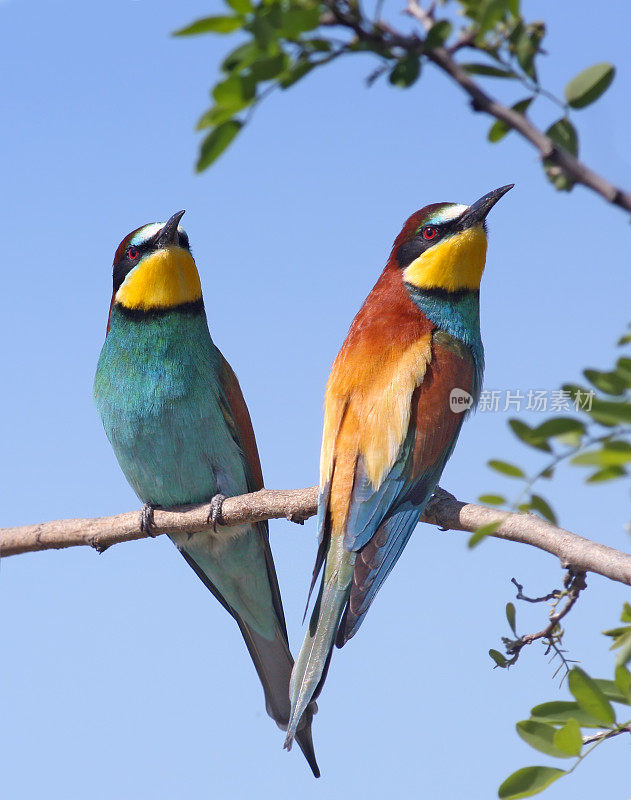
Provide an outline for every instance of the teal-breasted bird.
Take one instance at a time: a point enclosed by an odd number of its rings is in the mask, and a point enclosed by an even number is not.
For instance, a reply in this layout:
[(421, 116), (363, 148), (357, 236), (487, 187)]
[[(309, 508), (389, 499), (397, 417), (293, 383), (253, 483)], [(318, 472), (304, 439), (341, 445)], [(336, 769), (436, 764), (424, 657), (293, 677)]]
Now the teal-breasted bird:
[[(220, 495), (238, 495), (263, 488), (263, 480), (252, 424), (236, 376), (210, 337), (203, 301), (200, 280), (186, 233), (178, 226), (184, 211), (174, 214), (167, 223), (147, 224), (128, 235), (117, 248), (113, 268), (113, 293), (106, 339), (99, 360), (95, 381), (95, 398), (105, 429), (126, 478), (145, 505), (145, 509), (205, 503)], [(171, 536), (182, 555), (239, 626), (263, 686), (268, 714), (285, 730), (290, 710), (288, 691), (293, 660), (290, 653), (280, 593), (268, 538), (268, 524), (264, 522)], [(300, 721), (297, 740), (315, 776), (319, 775), (311, 737), (311, 720), (316, 707), (312, 703)], [(150, 524), (151, 513), (143, 513), (144, 524)]]
[(355, 319), (332, 368), (326, 391), (318, 508), (319, 544), (312, 585), (323, 567), (322, 583), (304, 642), (293, 671), (290, 689), (292, 712), (285, 745), (289, 748), (304, 710), (320, 692), (327, 671), (334, 643), (341, 648), (358, 630), (374, 598), (402, 552), (433, 491), (456, 442), (465, 415), (460, 404), (453, 411), (449, 402), (453, 390), (465, 390), (474, 405), (479, 395), (483, 370), (483, 352), (479, 323), (479, 291), (487, 250), (485, 219), (491, 207), (513, 186), (505, 186), (486, 195), (471, 206), (448, 203), (430, 204), (411, 216), (397, 237), (385, 268)]

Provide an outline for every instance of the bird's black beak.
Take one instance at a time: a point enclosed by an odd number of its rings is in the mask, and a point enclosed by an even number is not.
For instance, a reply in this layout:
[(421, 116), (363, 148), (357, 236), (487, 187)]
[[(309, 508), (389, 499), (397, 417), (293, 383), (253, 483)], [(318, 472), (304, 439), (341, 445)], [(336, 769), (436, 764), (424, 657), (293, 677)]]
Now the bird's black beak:
[(514, 187), (514, 183), (499, 188), (485, 195), (475, 202), (463, 215), (460, 222), (460, 227), (464, 229), (482, 225), (492, 207), (496, 204), (501, 197)]
[(158, 234), (156, 241), (156, 249), (164, 248), (174, 244), (178, 245), (178, 226), (181, 219), (185, 212), (184, 209), (174, 214), (166, 223), (162, 229)]

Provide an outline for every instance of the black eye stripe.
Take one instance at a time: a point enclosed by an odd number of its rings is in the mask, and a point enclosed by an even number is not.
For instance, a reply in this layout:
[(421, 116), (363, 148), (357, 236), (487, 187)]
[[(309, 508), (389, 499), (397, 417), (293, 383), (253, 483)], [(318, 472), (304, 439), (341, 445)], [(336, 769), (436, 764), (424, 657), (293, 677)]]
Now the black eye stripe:
[[(400, 268), (404, 269), (423, 253), (441, 241), (447, 236), (457, 231), (459, 223), (459, 217), (452, 221), (440, 222), (425, 221), (422, 225), (417, 228), (415, 233), (411, 239), (399, 246), (396, 255), (397, 261)], [(436, 231), (435, 235), (429, 238), (424, 237), (424, 232), (428, 229), (433, 229)]]
[[(113, 291), (116, 293), (131, 270), (135, 268), (141, 260), (143, 256), (155, 250), (155, 246), (162, 228), (160, 228), (153, 236), (137, 244), (128, 243), (113, 268)], [(190, 253), (191, 251), (188, 236), (185, 232), (178, 229), (178, 245)], [(137, 252), (136, 257), (131, 258), (129, 254), (130, 249)]]
[[(123, 255), (114, 266), (113, 273), (113, 292), (116, 293), (131, 270), (138, 264), (141, 259), (142, 255), (146, 252), (147, 248), (144, 244), (138, 245), (129, 244), (126, 248)], [(130, 249), (138, 254), (132, 259), (129, 254)]]

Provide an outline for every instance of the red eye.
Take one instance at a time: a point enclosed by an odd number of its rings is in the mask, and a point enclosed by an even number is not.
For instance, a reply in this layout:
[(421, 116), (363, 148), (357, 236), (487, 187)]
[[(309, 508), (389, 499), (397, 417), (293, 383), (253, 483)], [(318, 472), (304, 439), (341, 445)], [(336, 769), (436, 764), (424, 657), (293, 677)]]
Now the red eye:
[(127, 253), (129, 259), (134, 260), (138, 258), (139, 254), (139, 252), (137, 248), (133, 247), (129, 247)]
[(427, 226), (422, 231), (424, 239), (429, 241), (434, 239), (437, 235), (438, 232), (436, 228), (431, 226)]

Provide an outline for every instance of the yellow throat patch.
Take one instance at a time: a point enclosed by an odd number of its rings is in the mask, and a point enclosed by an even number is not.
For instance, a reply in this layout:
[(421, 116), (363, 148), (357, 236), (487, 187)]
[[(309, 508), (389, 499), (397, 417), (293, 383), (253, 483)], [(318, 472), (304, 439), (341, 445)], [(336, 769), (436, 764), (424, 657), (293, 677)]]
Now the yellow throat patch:
[(427, 250), (416, 259), (404, 270), (403, 277), (406, 282), (420, 288), (436, 288), (454, 291), (464, 289), (475, 290), (479, 289), (486, 258), (487, 242), (486, 235), (482, 227), (473, 227), (451, 236)]
[(147, 256), (133, 269), (129, 272), (116, 294), (115, 301), (128, 308), (144, 310), (159, 308), (167, 308), (198, 300), (202, 297), (201, 284), (195, 263), (190, 253), (182, 248), (175, 246), (159, 250)]

